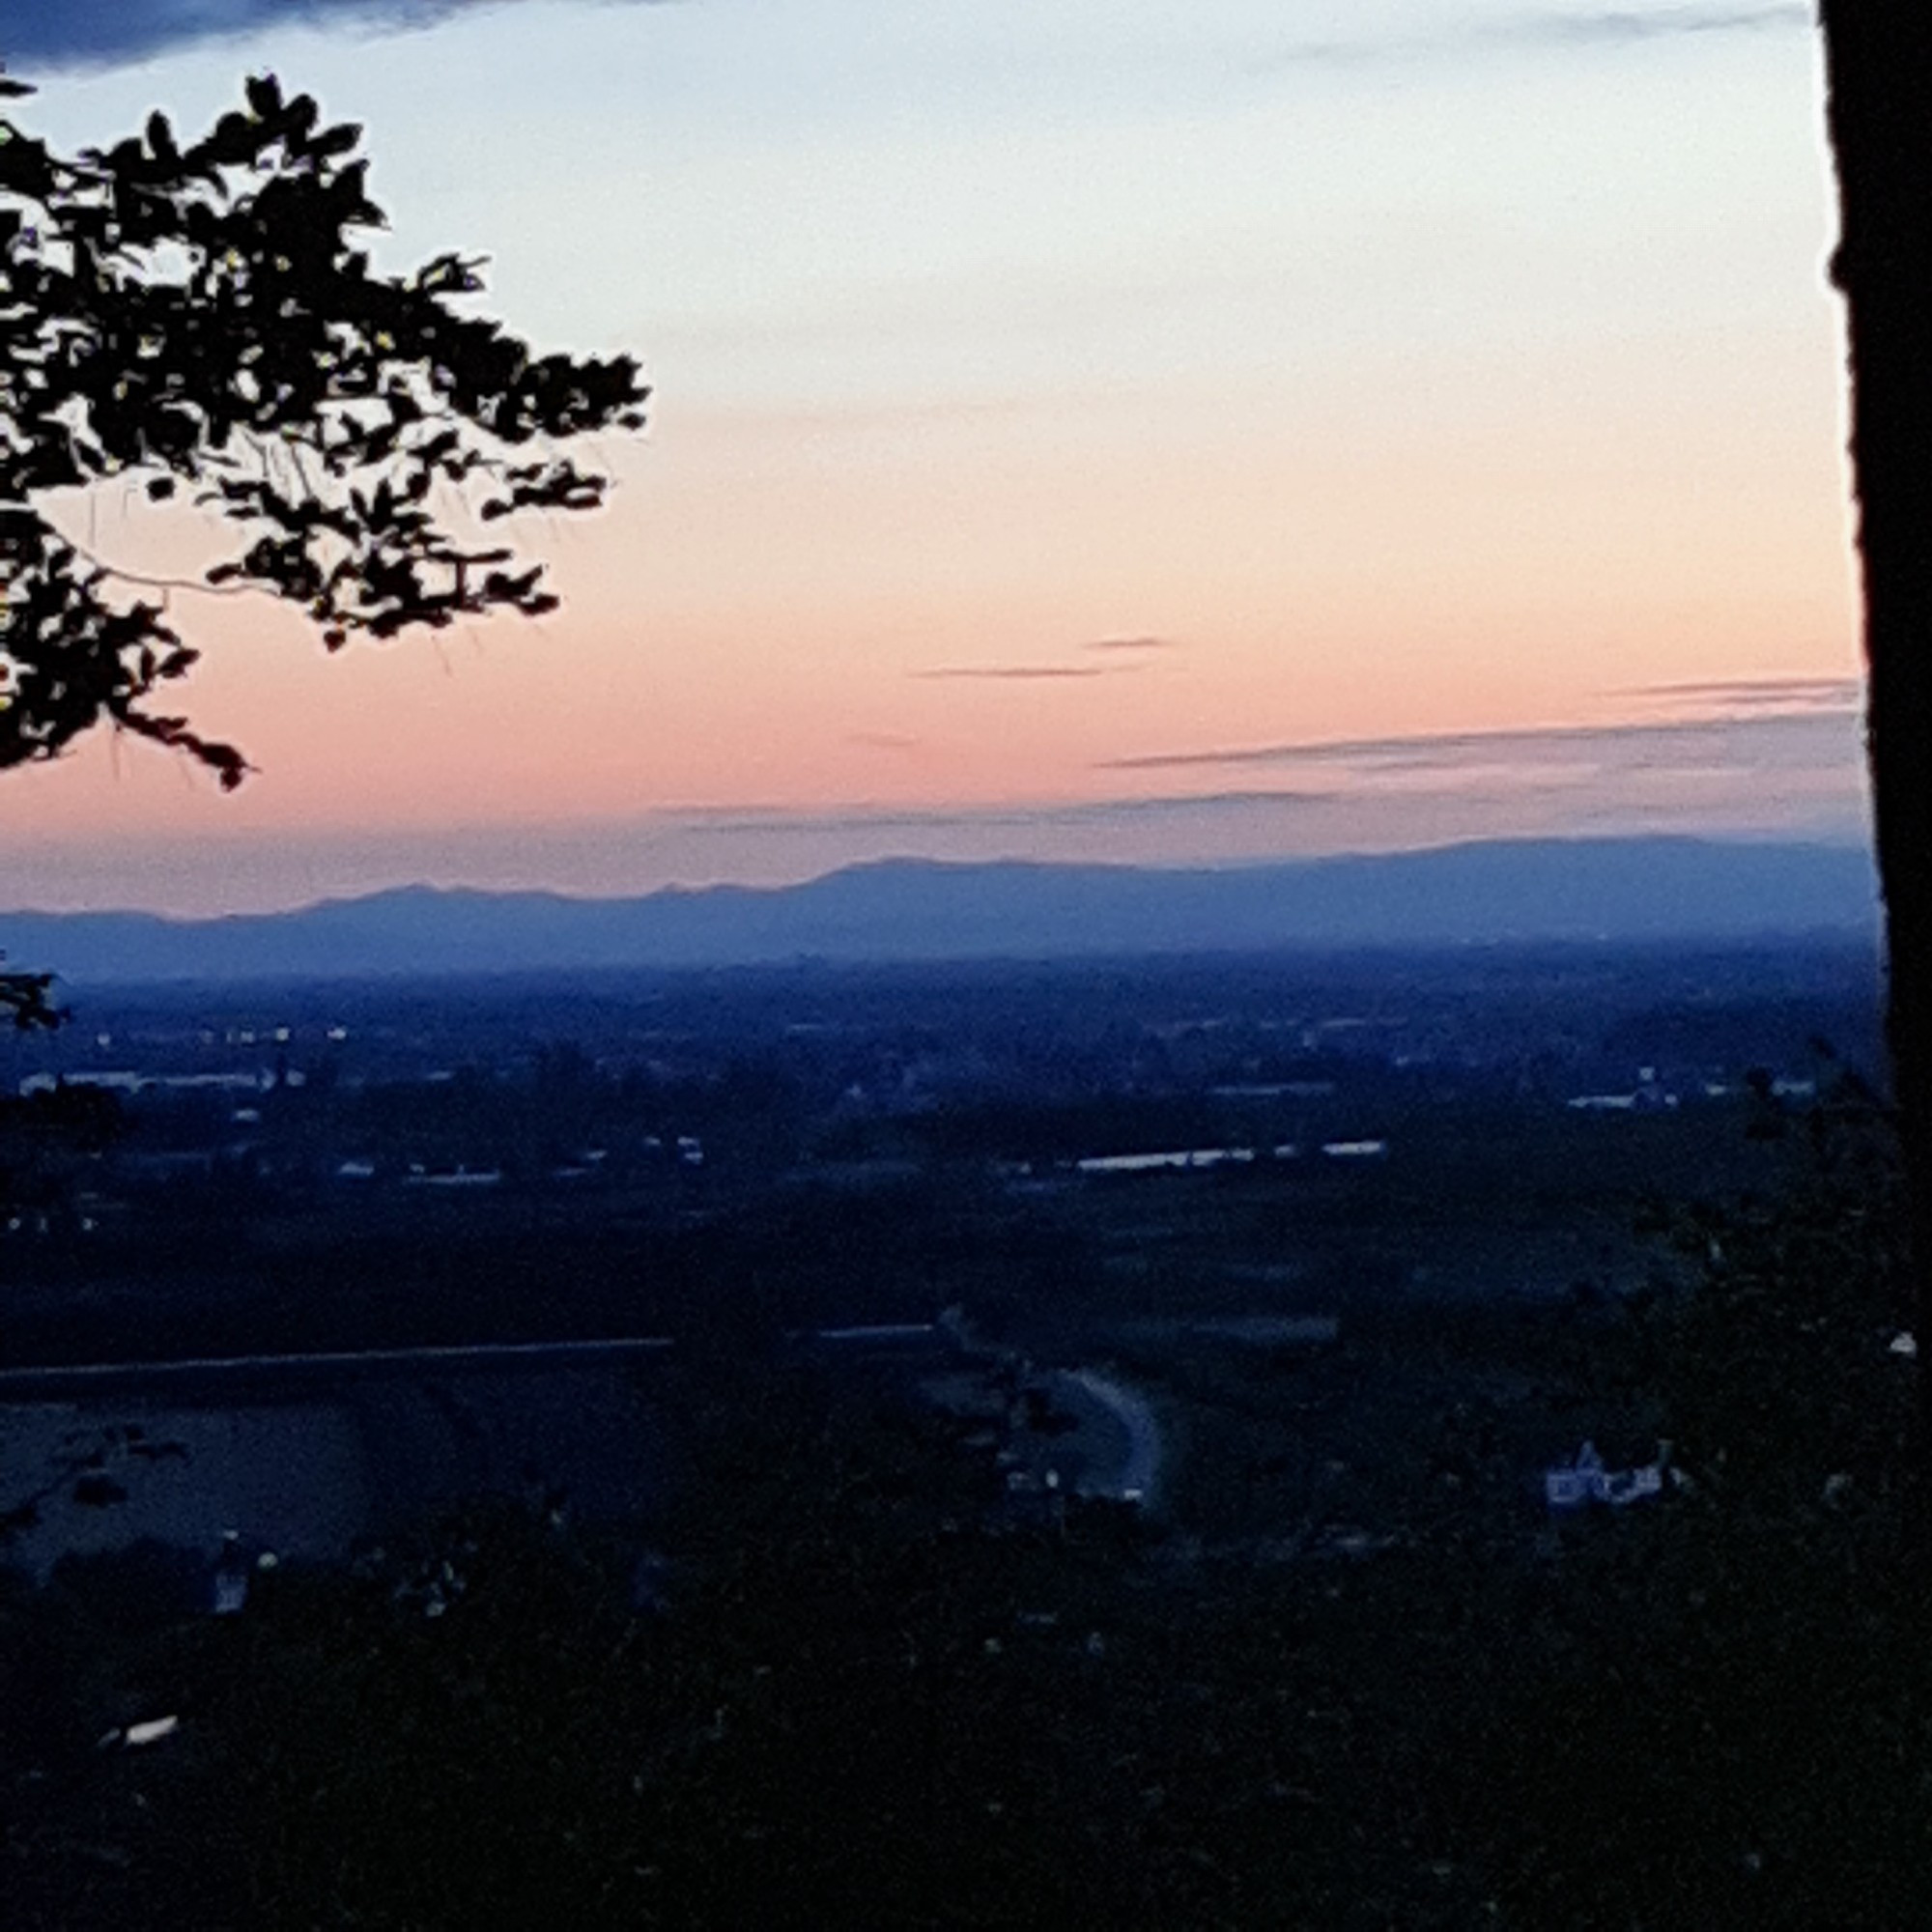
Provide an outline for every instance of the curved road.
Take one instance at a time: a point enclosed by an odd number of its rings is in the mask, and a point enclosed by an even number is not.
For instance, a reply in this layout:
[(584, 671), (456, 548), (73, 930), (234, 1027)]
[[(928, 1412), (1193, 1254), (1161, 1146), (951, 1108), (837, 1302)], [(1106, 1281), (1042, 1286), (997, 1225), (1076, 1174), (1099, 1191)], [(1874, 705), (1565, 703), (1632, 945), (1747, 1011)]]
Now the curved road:
[(1074, 1387), (1090, 1401), (1103, 1408), (1122, 1428), (1127, 1436), (1127, 1451), (1110, 1481), (1090, 1477), (1082, 1487), (1088, 1493), (1147, 1505), (1153, 1499), (1161, 1463), (1162, 1443), (1159, 1429), (1151, 1405), (1137, 1390), (1085, 1368), (1057, 1372), (1056, 1380)]

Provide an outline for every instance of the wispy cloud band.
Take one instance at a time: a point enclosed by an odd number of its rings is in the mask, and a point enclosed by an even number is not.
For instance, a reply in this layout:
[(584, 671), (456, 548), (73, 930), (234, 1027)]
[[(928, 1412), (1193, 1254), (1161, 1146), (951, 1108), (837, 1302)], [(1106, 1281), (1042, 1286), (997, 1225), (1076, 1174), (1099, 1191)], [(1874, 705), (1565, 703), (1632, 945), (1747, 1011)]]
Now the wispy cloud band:
[(1780, 0), (1771, 5), (1689, 4), (1643, 9), (1630, 8), (1600, 9), (1578, 14), (1559, 13), (1521, 16), (1492, 30), (1499, 37), (1567, 45), (1619, 44), (1684, 35), (1810, 27), (1811, 8), (1795, 0)]
[(1747, 712), (1774, 707), (1842, 713), (1861, 703), (1864, 683), (1857, 676), (1793, 675), (1789, 676), (1683, 681), (1630, 688), (1612, 695)]
[(1555, 763), (1645, 767), (1722, 764), (1744, 769), (1789, 764), (1791, 752), (1835, 763), (1850, 758), (1856, 707), (1834, 692), (1799, 709), (1781, 710), (1745, 703), (1736, 715), (1474, 730), (1348, 739), (1301, 741), (1138, 754), (1103, 761), (1100, 769), (1122, 771), (1280, 768), (1344, 769), (1360, 774)]
[(1306, 65), (1350, 66), (1378, 59), (1470, 53), (1626, 47), (1692, 36), (1810, 29), (1812, 8), (1799, 0), (1769, 0), (1768, 4), (1723, 4), (1723, 0), (1690, 4), (1558, 11), (1544, 7), (1454, 20), (1442, 28), (1288, 43), (1251, 61), (1254, 71), (1266, 72)]
[(683, 832), (708, 838), (914, 835), (1000, 832), (1050, 832), (1091, 827), (1120, 827), (1220, 817), (1232, 811), (1290, 811), (1333, 804), (1340, 794), (1318, 788), (1268, 788), (1156, 797), (1113, 797), (1094, 800), (986, 806), (885, 807), (856, 806), (814, 811), (773, 807), (749, 810), (719, 810), (697, 808), (659, 814), (660, 822), (675, 822)]

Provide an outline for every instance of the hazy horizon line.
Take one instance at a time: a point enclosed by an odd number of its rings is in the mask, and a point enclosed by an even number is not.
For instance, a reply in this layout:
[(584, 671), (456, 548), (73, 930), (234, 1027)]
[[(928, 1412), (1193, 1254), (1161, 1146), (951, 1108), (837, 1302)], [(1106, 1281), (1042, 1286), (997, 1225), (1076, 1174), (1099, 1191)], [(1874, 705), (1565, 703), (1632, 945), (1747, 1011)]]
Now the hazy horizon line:
[(1478, 848), (1628, 845), (1746, 847), (1873, 852), (1870, 838), (1844, 831), (1664, 831), (1653, 832), (1554, 832), (1436, 838), (1410, 843), (1339, 848), (1328, 851), (1183, 861), (1108, 858), (952, 857), (906, 851), (858, 857), (790, 879), (702, 878), (672, 880), (643, 889), (589, 890), (552, 885), (482, 885), (421, 876), (240, 911), (169, 911), (148, 906), (115, 904), (59, 907), (23, 902), (0, 906), (0, 941), (8, 919), (150, 919), (170, 924), (207, 924), (289, 916), (406, 895), (503, 899), (548, 898), (579, 903), (620, 903), (721, 892), (775, 894), (801, 890), (844, 874), (900, 868), (959, 872), (995, 870), (1139, 872), (1154, 875), (1313, 869), (1325, 866), (1417, 857)]

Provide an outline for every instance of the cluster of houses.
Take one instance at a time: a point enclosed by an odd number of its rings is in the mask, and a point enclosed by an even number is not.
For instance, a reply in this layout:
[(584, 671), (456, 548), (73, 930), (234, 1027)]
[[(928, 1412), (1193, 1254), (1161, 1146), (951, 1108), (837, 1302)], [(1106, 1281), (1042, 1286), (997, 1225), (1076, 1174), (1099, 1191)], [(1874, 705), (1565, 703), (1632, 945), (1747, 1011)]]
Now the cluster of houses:
[(1599, 1504), (1616, 1508), (1662, 1493), (1667, 1479), (1682, 1483), (1681, 1472), (1669, 1467), (1666, 1449), (1661, 1447), (1658, 1457), (1643, 1465), (1614, 1470), (1607, 1467), (1593, 1441), (1584, 1440), (1573, 1462), (1552, 1466), (1544, 1473), (1545, 1501), (1552, 1511), (1577, 1511)]

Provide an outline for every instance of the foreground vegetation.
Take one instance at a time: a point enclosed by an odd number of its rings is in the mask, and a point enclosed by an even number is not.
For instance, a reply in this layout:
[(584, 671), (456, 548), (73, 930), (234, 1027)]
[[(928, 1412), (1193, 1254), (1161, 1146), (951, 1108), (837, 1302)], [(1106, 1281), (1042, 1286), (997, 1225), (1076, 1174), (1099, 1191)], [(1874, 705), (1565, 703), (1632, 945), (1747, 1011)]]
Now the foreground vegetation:
[[(633, 1549), (520, 1511), (478, 1511), (334, 1574), (265, 1574), (243, 1617), (167, 1620), (143, 1611), (137, 1577), (80, 1565), (2, 1604), (6, 1889), (14, 1924), (451, 1924), (1911, 1925), (1932, 1881), (1932, 1658), (1901, 1477), (1914, 1375), (1896, 1341), (1897, 1225), (1883, 1140), (1856, 1104), (1767, 1127), (1815, 1142), (1780, 1196), (1673, 1223), (1686, 1279), (1609, 1308), (1412, 1315), (1319, 1364), (1276, 1359), (1264, 1373), (1311, 1454), (1362, 1464), (1349, 1506), (1387, 1532), (1365, 1545), (1324, 1539), (1313, 1514), (1297, 1537), (1224, 1542), (1101, 1504), (1016, 1513), (988, 1456), (864, 1378), (714, 1363), (702, 1382), (699, 1475), (660, 1535), (669, 1560), (639, 1584)], [(1547, 1520), (1493, 1392), (1530, 1379), (1544, 1405), (1666, 1435), (1681, 1480), (1652, 1504)], [(1271, 1461), (1202, 1428), (1190, 1438), (1188, 1483), (1267, 1480)], [(124, 1726), (163, 1712), (182, 1719), (169, 1737), (130, 1748)], [(1406, 1402), (1373, 1406), (1400, 1363)]]

